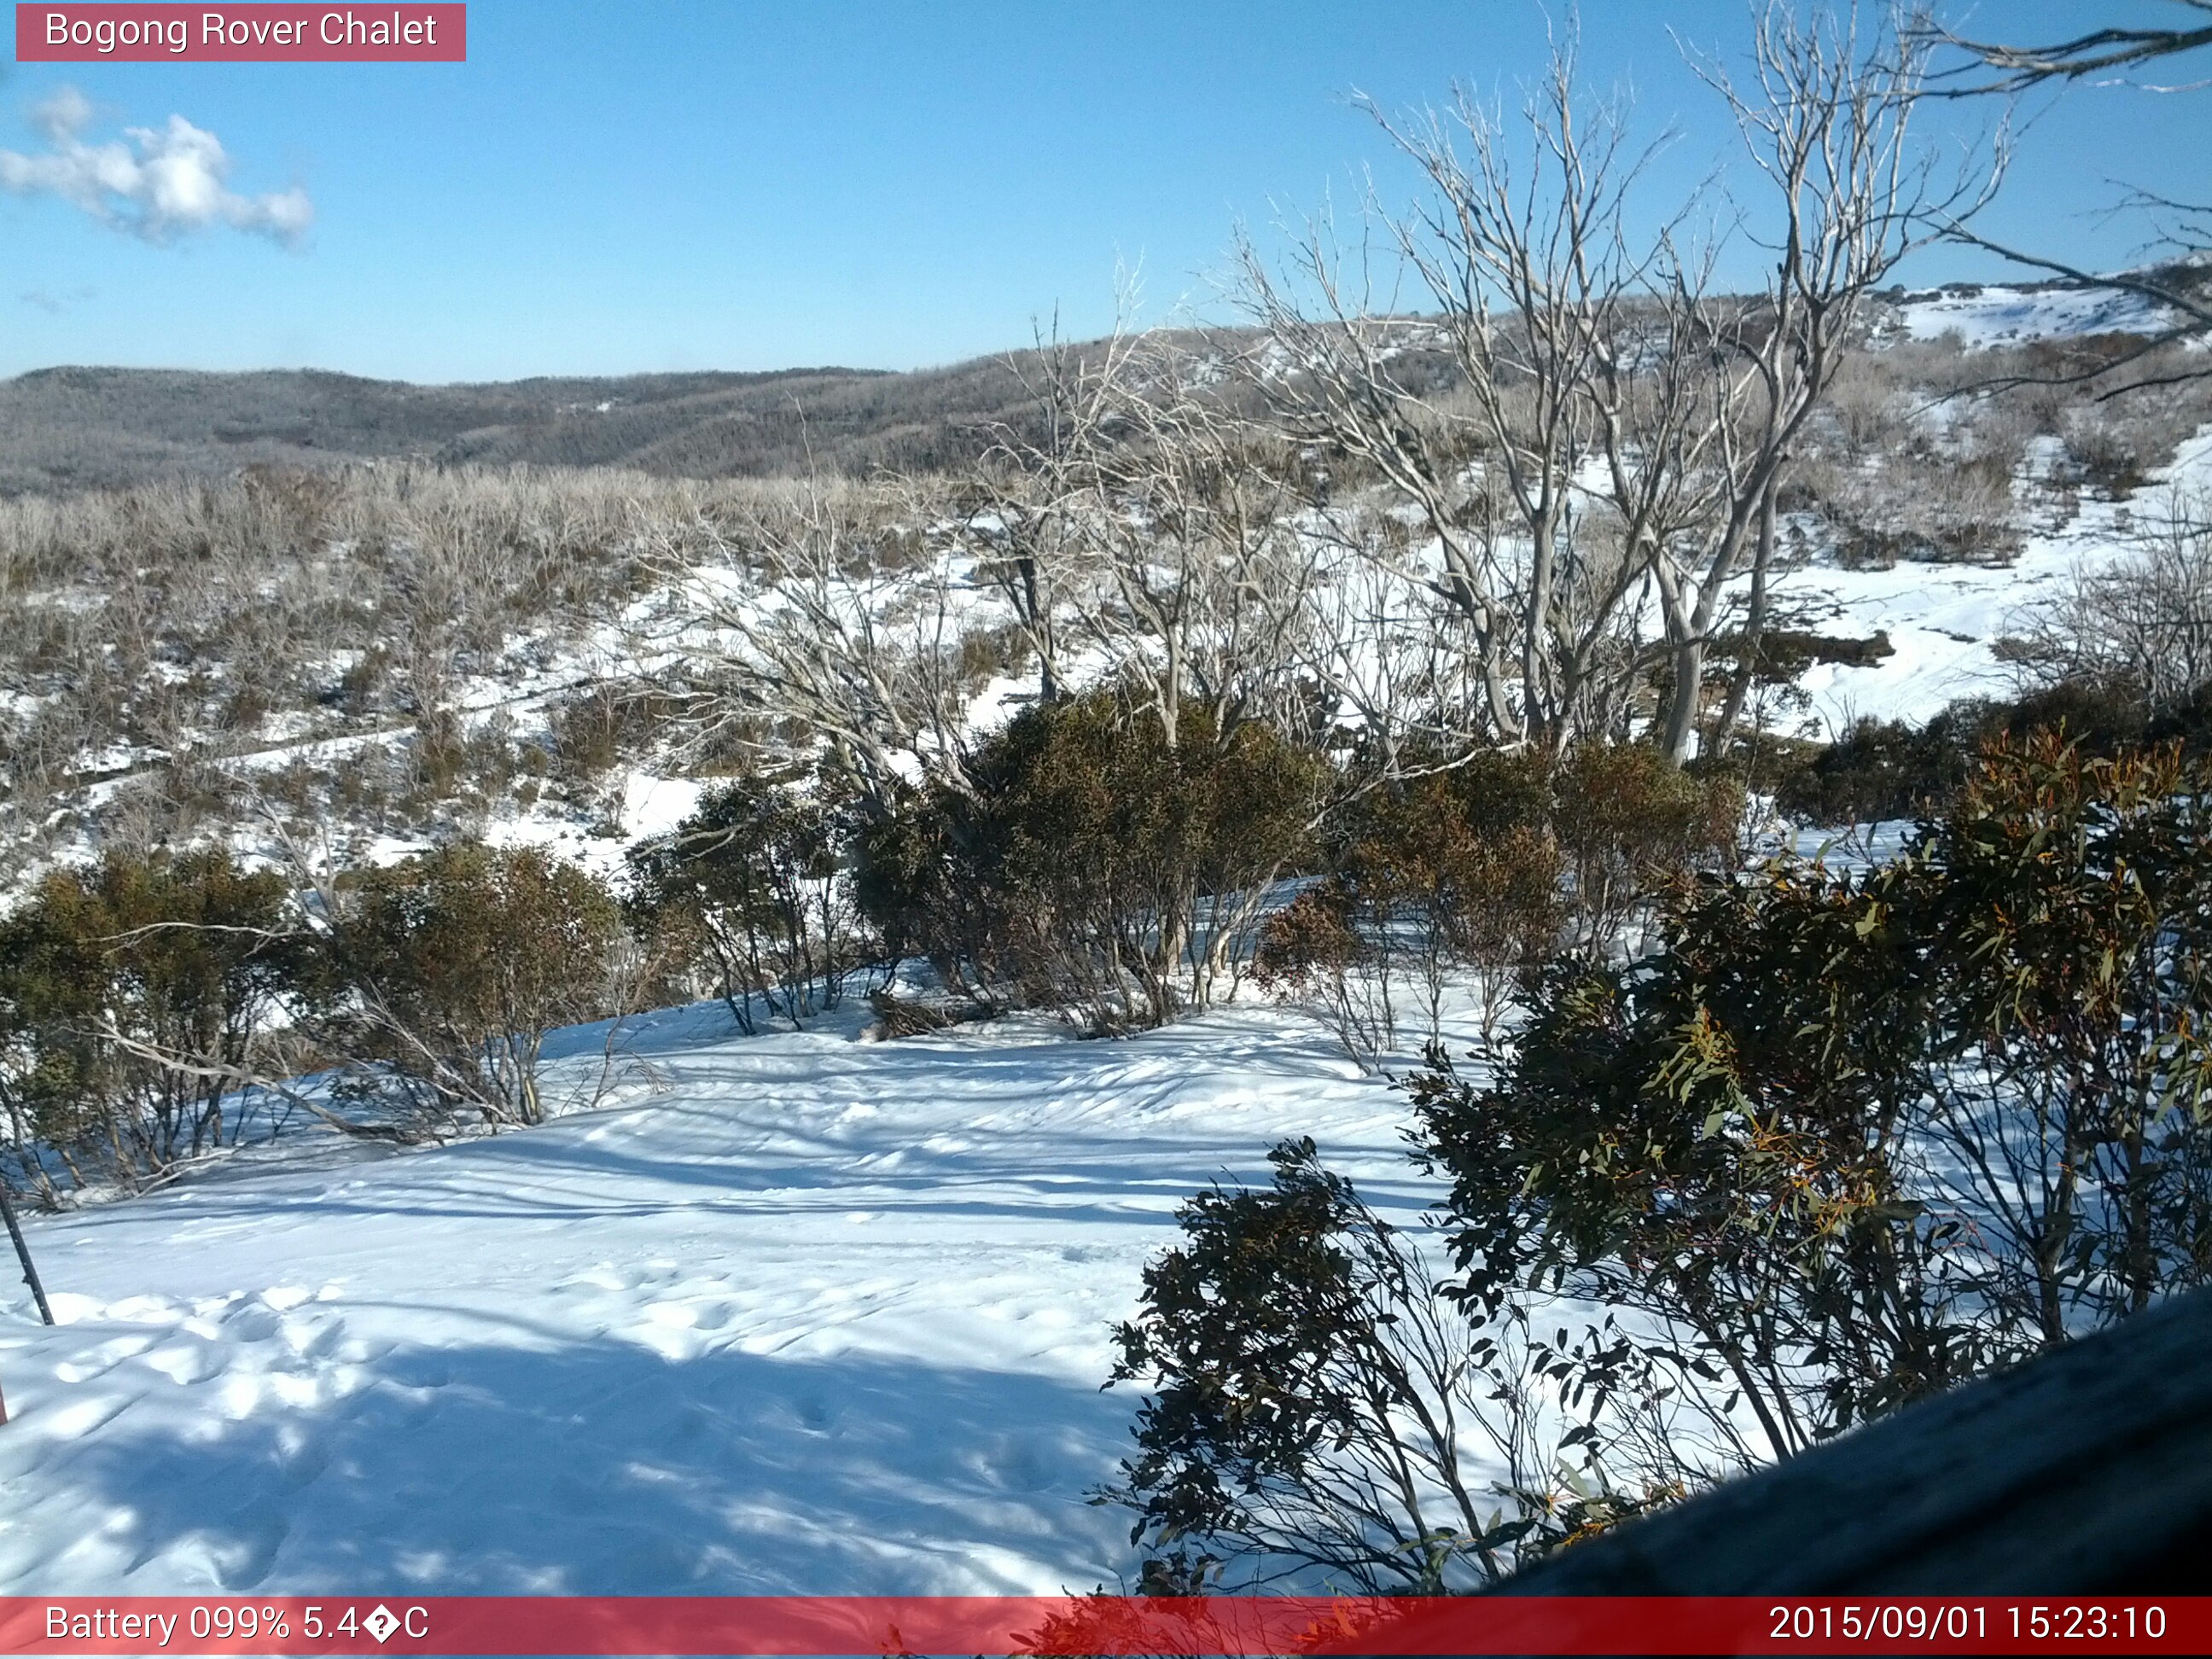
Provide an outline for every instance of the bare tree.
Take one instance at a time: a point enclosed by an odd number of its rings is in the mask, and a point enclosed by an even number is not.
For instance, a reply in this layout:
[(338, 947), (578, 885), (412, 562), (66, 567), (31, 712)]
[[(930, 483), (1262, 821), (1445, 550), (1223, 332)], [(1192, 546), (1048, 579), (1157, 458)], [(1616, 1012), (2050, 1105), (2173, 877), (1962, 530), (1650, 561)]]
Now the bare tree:
[(1453, 763), (1473, 732), (1483, 732), (1486, 686), (1476, 669), (1480, 653), (1467, 639), (1470, 625), (1457, 610), (1439, 606), (1422, 572), (1408, 568), (1407, 526), (1387, 511), (1354, 506), (1331, 509), (1315, 531), (1321, 550), (1307, 596), (1308, 620), (1291, 641), (1301, 655), (1296, 665), (1320, 691), (1330, 717), (1351, 727), (1358, 769), (1373, 787)]
[(1570, 36), (1513, 121), (1462, 91), (1450, 111), (1399, 121), (1369, 106), (1378, 124), (1427, 181), (1426, 198), (1402, 216), (1369, 210), (1435, 309), (1434, 319), (1399, 317), (1373, 283), (1371, 246), (1346, 259), (1325, 219), (1310, 224), (1279, 276), (1248, 240), (1240, 249), (1240, 298), (1267, 337), (1253, 378), (1294, 434), (1370, 471), (1416, 511), (1434, 546), (1425, 585), (1463, 624), (1486, 735), (1553, 748), (1617, 721), (1633, 678), (1620, 647), (1624, 611), (1642, 581), (1633, 546), (1591, 515), (1580, 479), (1607, 440), (1596, 394), (1637, 313), (1674, 279), (1673, 226), (1632, 244), (1628, 203), (1652, 151), (1632, 149), (1620, 108), (1583, 95)]
[(1583, 93), (1571, 37), (1521, 111), (1517, 143), (1501, 113), (1461, 94), (1450, 115), (1380, 122), (1429, 185), (1419, 206), (1382, 224), (1435, 312), (1432, 321), (1379, 314), (1364, 249), (1358, 264), (1336, 252), (1324, 221), (1310, 227), (1283, 279), (1246, 243), (1240, 293), (1269, 337), (1255, 380), (1297, 433), (1356, 460), (1417, 509), (1434, 544), (1431, 589), (1467, 623), (1491, 736), (1558, 749), (1583, 733), (1621, 730), (1649, 657), (1637, 647), (1638, 606), (1654, 602), (1668, 674), (1656, 737), (1679, 760), (1694, 744), (1711, 643), (1740, 578), (1751, 576), (1750, 633), (1763, 626), (1765, 578), (1775, 552), (1775, 495), (1792, 449), (1862, 330), (1865, 299), (1912, 250), (1971, 216), (2002, 177), (2002, 141), (1945, 173), (1911, 130), (1929, 49), (1885, 31), (1771, 3), (1757, 14), (1749, 76), (1698, 65), (1735, 114), (1763, 189), (1741, 222), (1773, 258), (1766, 293), (1745, 300), (1715, 293), (1717, 241), (1694, 234), (1702, 191), (1652, 232), (1637, 235), (1638, 179), (1652, 151), (1632, 147), (1621, 112)]
[[(1946, 71), (1946, 79), (1966, 83), (1945, 88), (1948, 96), (2019, 93), (2052, 82), (2069, 82), (2130, 69), (2212, 45), (2212, 22), (2182, 27), (2150, 28), (2108, 26), (2039, 46), (1976, 40), (1929, 23), (1921, 25), (1922, 35), (1963, 51), (1972, 61)], [(2203, 15), (2212, 18), (2212, 0), (2170, 0)], [(1990, 70), (1989, 77), (1966, 79), (1977, 70)]]
[[(2102, 382), (2106, 398), (2211, 373), (2197, 361), (2167, 361), (2163, 349), (2212, 333), (2212, 296), (2191, 257), (2212, 246), (2212, 202), (2179, 200), (2135, 188), (2124, 192), (2112, 211), (2141, 215), (2152, 225), (2154, 245), (2178, 258), (2153, 269), (2099, 273), (2046, 251), (2021, 248), (1986, 238), (1961, 223), (1948, 227), (1951, 236), (2020, 264), (2077, 282), (2118, 289), (2151, 302), (2162, 319), (2135, 349), (2048, 379)], [(2039, 88), (2103, 77), (2149, 94), (2200, 90), (2207, 82), (2160, 86), (2136, 78), (2140, 70), (2212, 46), (2212, 22), (2160, 28), (2111, 24), (2041, 45), (1978, 40), (1925, 19), (1914, 30), (1916, 45), (1947, 51), (1954, 60), (1931, 77), (1934, 90), (1947, 97), (2012, 96)], [(2169, 0), (2203, 18), (2212, 18), (2212, 0)], [(2149, 373), (2132, 375), (2118, 372), (2153, 359)]]
[[(1792, 451), (1863, 330), (1866, 300), (1912, 251), (1971, 219), (2002, 181), (2007, 149), (2002, 134), (1948, 170), (1914, 133), (1914, 115), (1925, 92), (1929, 47), (1920, 37), (1880, 27), (1862, 34), (1857, 20), (1768, 1), (1755, 15), (1750, 74), (1740, 79), (1711, 61), (1696, 67), (1729, 106), (1762, 185), (1760, 204), (1745, 211), (1747, 232), (1774, 257), (1763, 299), (1749, 305), (1715, 305), (1686, 283), (1675, 290), (1673, 349), (1693, 347), (1702, 331), (1714, 363), (1710, 421), (1683, 461), (1693, 469), (1711, 462), (1719, 475), (1706, 512), (1692, 517), (1690, 534), (1655, 540), (1653, 573), (1672, 661), (1658, 740), (1678, 760), (1690, 752), (1702, 703), (1707, 653), (1731, 579), (1748, 567), (1754, 596), (1746, 629), (1746, 652), (1756, 652), (1767, 574), (1775, 552), (1775, 494)], [(1716, 736), (1723, 740), (1741, 699), (1731, 696)]]
[(2140, 696), (2154, 711), (2170, 709), (2212, 682), (2212, 501), (2176, 491), (2137, 532), (2136, 547), (2126, 557), (2094, 568), (2077, 568), (2053, 597), (2031, 612), (2014, 647), (2038, 676), (2050, 679), (2118, 683)]
[(1001, 424), (974, 471), (955, 488), (963, 503), (959, 531), (975, 553), (977, 580), (996, 589), (1037, 662), (1040, 700), (1050, 703), (1066, 688), (1062, 663), (1072, 611), (1087, 603), (1093, 562), (1087, 555), (1087, 525), (1069, 504), (1086, 493), (1085, 483), (1128, 375), (1137, 339), (1127, 323), (1135, 305), (1133, 285), (1124, 281), (1114, 331), (1089, 349), (1061, 339), (1057, 327), (1039, 335), (1030, 362), (1008, 362), (1027, 395), (1026, 424)]
[(1170, 749), (1180, 744), (1187, 704), (1204, 704), (1224, 744), (1244, 720), (1278, 714), (1297, 663), (1319, 550), (1299, 517), (1306, 503), (1298, 460), (1272, 427), (1241, 418), (1220, 392), (1218, 360), (1170, 330), (1131, 332), (1124, 322), (1105, 340), (1085, 349), (1042, 342), (1030, 385), (1036, 405), (1027, 429), (1006, 428), (965, 492), (973, 502), (960, 527), (974, 552), (979, 583), (995, 588), (1039, 662), (1040, 693), (1047, 702), (1069, 689), (1064, 659), (1079, 653), (1092, 673), (1137, 696)]
[(1244, 720), (1280, 714), (1295, 666), (1316, 556), (1297, 519), (1303, 504), (1294, 465), (1277, 435), (1237, 420), (1201, 385), (1200, 365), (1171, 337), (1154, 336), (1135, 357), (1067, 507), (1088, 526), (1097, 561), (1095, 595), (1075, 618), (1117, 680), (1137, 690), (1170, 750), (1182, 742), (1188, 704), (1208, 709), (1216, 741), (1229, 743)]
[(643, 661), (691, 690), (704, 733), (740, 742), (773, 768), (807, 764), (826, 755), (867, 810), (887, 813), (902, 782), (919, 772), (963, 787), (970, 696), (959, 652), (974, 596), (928, 545), (925, 532), (943, 505), (917, 491), (902, 499), (889, 490), (807, 478), (781, 497), (758, 501), (732, 526), (702, 519), (654, 528), (643, 560), (669, 601), (655, 623), (637, 631), (633, 644)]

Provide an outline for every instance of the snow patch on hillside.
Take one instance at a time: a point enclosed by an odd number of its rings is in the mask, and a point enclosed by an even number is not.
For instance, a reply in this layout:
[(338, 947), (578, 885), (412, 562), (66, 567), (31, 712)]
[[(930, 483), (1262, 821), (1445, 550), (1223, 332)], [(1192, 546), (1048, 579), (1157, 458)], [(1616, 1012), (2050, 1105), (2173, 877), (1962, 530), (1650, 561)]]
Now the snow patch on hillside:
[(2109, 563), (2129, 550), (2136, 520), (2159, 512), (2161, 498), (2176, 490), (2188, 495), (2212, 489), (2212, 426), (2185, 442), (2158, 478), (2128, 501), (2087, 499), (2069, 518), (2028, 538), (2018, 556), (2006, 564), (1982, 566), (1902, 562), (1889, 568), (1844, 569), (1826, 562), (1808, 562), (1782, 575), (1772, 585), (1777, 604), (1832, 632), (1860, 638), (1886, 631), (1895, 653), (1875, 665), (1819, 665), (1802, 679), (1821, 736), (1833, 738), (1860, 716), (1923, 722), (1960, 697), (2009, 696), (2016, 690), (2012, 671), (1996, 655), (1995, 646), (2031, 609), (2057, 593), (2074, 570)]
[(2112, 333), (2154, 335), (2172, 325), (2169, 311), (2143, 295), (2118, 288), (2063, 285), (2021, 286), (1955, 284), (1942, 289), (1907, 295), (1899, 307), (1902, 326), (1911, 339), (1931, 340), (1955, 332), (1969, 348), (2014, 344), (2038, 339)]

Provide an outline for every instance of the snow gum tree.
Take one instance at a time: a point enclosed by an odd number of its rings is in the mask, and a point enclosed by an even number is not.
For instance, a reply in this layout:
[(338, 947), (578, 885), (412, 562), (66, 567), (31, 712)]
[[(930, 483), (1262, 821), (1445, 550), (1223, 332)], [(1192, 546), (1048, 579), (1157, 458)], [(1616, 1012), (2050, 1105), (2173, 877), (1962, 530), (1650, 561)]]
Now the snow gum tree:
[[(1753, 235), (1771, 255), (1766, 291), (1747, 305), (1710, 300), (1681, 283), (1668, 298), (1680, 349), (1705, 350), (1713, 364), (1681, 453), (1702, 501), (1674, 532), (1652, 538), (1650, 571), (1668, 653), (1666, 698), (1656, 733), (1662, 748), (1679, 760), (1692, 752), (1701, 714), (1708, 653), (1734, 577), (1747, 571), (1753, 587), (1743, 632), (1753, 649), (1765, 623), (1765, 577), (1775, 558), (1776, 495), (1794, 451), (1864, 332), (1868, 299), (1914, 250), (1969, 222), (1996, 193), (2007, 155), (2002, 138), (1945, 169), (1913, 128), (1927, 90), (1929, 46), (1921, 36), (1861, 25), (1857, 14), (1798, 9), (1771, 0), (1755, 13), (1749, 73), (1738, 77), (1711, 62), (1698, 68), (1734, 113), (1757, 183), (1741, 204)], [(1630, 447), (1608, 447), (1617, 499), (1632, 471)], [(1722, 738), (1741, 709), (1740, 693), (1729, 696), (1717, 723)], [(1668, 417), (1669, 446), (1635, 445), (1645, 470), (1672, 445)]]
[(1386, 540), (1374, 547), (1426, 592), (1466, 641), (1476, 729), (1490, 738), (1559, 749), (1583, 732), (1613, 730), (1622, 716), (1633, 665), (1624, 629), (1642, 575), (1620, 527), (1593, 517), (1579, 481), (1604, 442), (1596, 392), (1636, 313), (1665, 288), (1673, 255), (1668, 236), (1631, 241), (1626, 216), (1649, 156), (1633, 145), (1621, 109), (1586, 94), (1570, 41), (1515, 118), (1463, 94), (1448, 113), (1380, 124), (1427, 185), (1424, 200), (1404, 216), (1378, 215), (1380, 239), (1411, 273), (1434, 318), (1392, 317), (1391, 296), (1374, 290), (1366, 258), (1343, 254), (1326, 222), (1310, 227), (1279, 273), (1248, 243), (1241, 255), (1242, 299), (1273, 350), (1248, 359), (1257, 391), (1292, 435), (1382, 481), (1435, 540), (1431, 562), (1413, 561)]
[[(1656, 148), (1632, 141), (1624, 100), (1598, 99), (1583, 85), (1571, 35), (1516, 113), (1462, 92), (1448, 112), (1376, 118), (1423, 185), (1407, 210), (1370, 205), (1370, 234), (1347, 253), (1326, 220), (1308, 228), (1279, 270), (1248, 243), (1242, 255), (1240, 294), (1267, 348), (1243, 357), (1254, 389), (1291, 434), (1377, 481), (1426, 534), (1419, 549), (1373, 541), (1463, 637), (1475, 729), (1490, 739), (1560, 750), (1585, 736), (1626, 735), (1653, 669), (1664, 670), (1655, 738), (1677, 763), (1692, 754), (1704, 709), (1707, 655), (1746, 575), (1752, 589), (1743, 630), (1755, 648), (1776, 544), (1776, 493), (1795, 449), (1865, 325), (1865, 301), (1912, 249), (1969, 220), (2002, 175), (2002, 144), (1941, 173), (1911, 124), (1925, 82), (1926, 43), (1775, 3), (1758, 9), (1748, 75), (1697, 66), (1736, 118), (1752, 181), (1732, 212), (1772, 274), (1761, 295), (1724, 296), (1713, 282), (1726, 239), (1702, 234), (1705, 193), (1655, 213), (1647, 174)], [(1722, 731), (1741, 714), (1740, 696), (1723, 707)], [(1656, 610), (1656, 652), (1642, 613)]]

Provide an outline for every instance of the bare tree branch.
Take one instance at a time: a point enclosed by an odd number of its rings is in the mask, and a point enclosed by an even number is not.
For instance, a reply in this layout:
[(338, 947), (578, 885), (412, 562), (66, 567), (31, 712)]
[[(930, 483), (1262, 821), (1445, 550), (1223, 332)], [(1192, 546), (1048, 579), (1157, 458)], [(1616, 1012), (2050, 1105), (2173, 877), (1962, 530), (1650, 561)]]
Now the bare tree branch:
[[(1940, 71), (1940, 79), (1959, 82), (1983, 69), (1994, 72), (1993, 78), (1936, 88), (1939, 96), (1961, 97), (2017, 94), (2051, 82), (2071, 82), (2111, 71), (2125, 70), (2212, 45), (2212, 25), (2168, 28), (2104, 27), (2040, 46), (1975, 40), (1925, 21), (1913, 32), (1922, 42), (1954, 48), (1972, 61)], [(2212, 13), (2212, 0), (2171, 0), (2197, 13)]]

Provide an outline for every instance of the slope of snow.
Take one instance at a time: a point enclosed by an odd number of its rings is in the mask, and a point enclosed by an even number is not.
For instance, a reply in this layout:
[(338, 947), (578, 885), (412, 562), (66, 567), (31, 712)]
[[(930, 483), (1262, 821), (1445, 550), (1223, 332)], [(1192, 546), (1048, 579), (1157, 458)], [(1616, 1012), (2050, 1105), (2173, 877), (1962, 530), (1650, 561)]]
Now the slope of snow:
[[(1111, 1323), (1133, 1310), (1142, 1262), (1171, 1237), (1174, 1206), (1224, 1170), (1250, 1179), (1282, 1134), (1308, 1132), (1383, 1206), (1403, 1212), (1428, 1200), (1399, 1147), (1400, 1097), (1354, 1072), (1316, 1028), (1249, 1007), (1121, 1042), (1076, 1042), (1047, 1024), (970, 1027), (896, 1043), (862, 1042), (855, 1012), (803, 1034), (734, 1038), (718, 1004), (652, 1016), (633, 1034), (641, 1066), (621, 1104), (532, 1130), (424, 1152), (377, 1156), (328, 1139), (303, 1139), (287, 1168), (243, 1157), (208, 1179), (131, 1201), (27, 1224), (62, 1324), (44, 1329), (13, 1285), (0, 1314), (0, 1379), (13, 1419), (0, 1434), (0, 1587), (9, 1592), (1052, 1593), (1111, 1581), (1129, 1565), (1125, 1515), (1084, 1501), (1127, 1449), (1133, 1390), (1106, 1392)], [(598, 1066), (602, 1033), (571, 1033), (568, 1066)]]
[(1857, 716), (1923, 721), (1960, 697), (2008, 695), (2016, 689), (2011, 672), (1992, 648), (2026, 610), (2058, 592), (2072, 571), (2109, 562), (2128, 552), (2132, 519), (2158, 513), (2166, 491), (2193, 493), (2212, 489), (2212, 428), (2185, 442), (2160, 477), (2128, 503), (2089, 500), (2065, 523), (2027, 538), (2018, 557), (2002, 567), (1901, 562), (1889, 569), (1848, 570), (1826, 563), (1808, 563), (1778, 578), (1772, 585), (1777, 604), (1796, 608), (1814, 625), (1856, 638), (1887, 630), (1895, 653), (1871, 666), (1817, 665), (1802, 680), (1823, 737), (1838, 735)]
[(2118, 332), (2150, 335), (2171, 325), (2165, 308), (2140, 295), (2123, 289), (2100, 287), (1966, 285), (1908, 295), (1899, 307), (1905, 333), (1914, 339), (1929, 340), (1955, 331), (1969, 348), (2016, 343), (2040, 338)]

